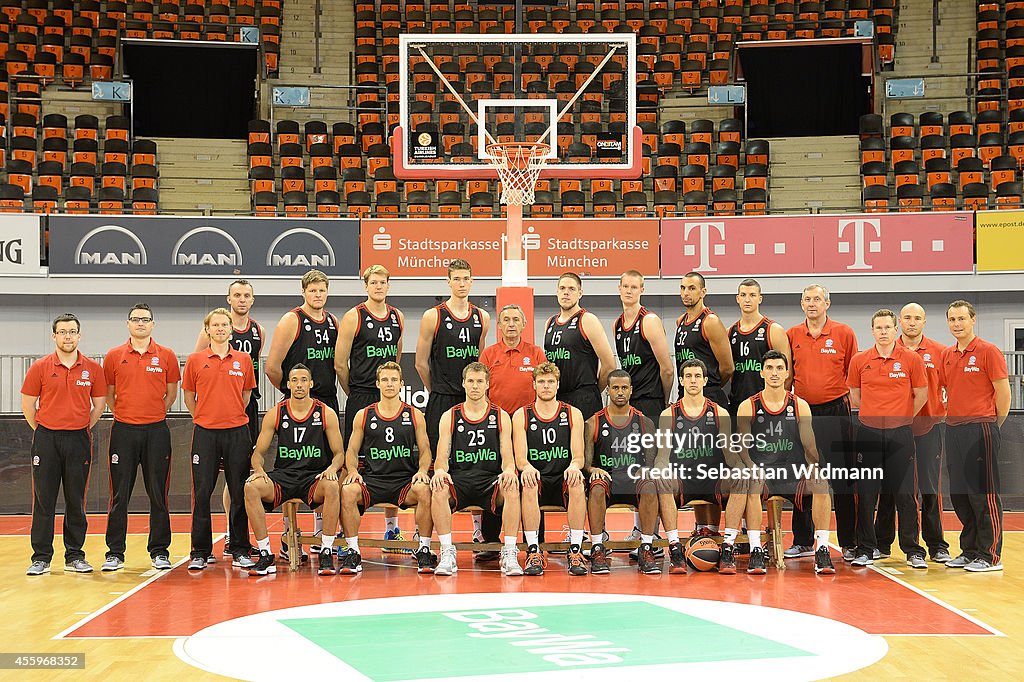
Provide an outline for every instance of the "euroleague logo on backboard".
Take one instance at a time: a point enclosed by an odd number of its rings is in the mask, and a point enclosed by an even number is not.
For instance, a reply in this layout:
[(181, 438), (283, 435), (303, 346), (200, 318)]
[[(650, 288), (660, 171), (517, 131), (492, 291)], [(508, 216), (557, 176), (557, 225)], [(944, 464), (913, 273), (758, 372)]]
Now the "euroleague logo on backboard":
[(171, 252), (171, 265), (187, 268), (205, 266), (227, 266), (240, 269), (243, 260), (240, 246), (236, 240), (224, 230), (210, 226), (201, 226), (190, 230), (177, 240)]
[(86, 233), (77, 244), (74, 253), (74, 264), (79, 265), (91, 266), (108, 265), (130, 265), (145, 266), (148, 262), (148, 255), (145, 247), (139, 237), (130, 230), (120, 225), (110, 224), (94, 228)]

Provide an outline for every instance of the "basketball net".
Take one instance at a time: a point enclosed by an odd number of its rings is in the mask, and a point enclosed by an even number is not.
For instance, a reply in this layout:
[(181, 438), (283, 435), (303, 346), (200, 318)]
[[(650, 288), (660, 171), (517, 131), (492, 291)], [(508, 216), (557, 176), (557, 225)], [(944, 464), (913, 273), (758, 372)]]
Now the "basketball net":
[(491, 144), (486, 147), (490, 162), (497, 172), (502, 186), (500, 201), (506, 205), (532, 205), (535, 200), (535, 188), (540, 174), (546, 164), (546, 158), (551, 146), (540, 142), (509, 142)]

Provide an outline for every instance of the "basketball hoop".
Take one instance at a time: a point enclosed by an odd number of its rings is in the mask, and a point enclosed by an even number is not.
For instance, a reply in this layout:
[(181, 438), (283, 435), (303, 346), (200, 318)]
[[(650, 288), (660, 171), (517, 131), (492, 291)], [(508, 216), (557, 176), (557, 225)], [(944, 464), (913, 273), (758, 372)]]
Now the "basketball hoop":
[(540, 173), (546, 165), (550, 145), (538, 142), (506, 142), (487, 145), (486, 149), (491, 163), (497, 172), (502, 185), (501, 203), (508, 205), (533, 205), (535, 198), (535, 189)]

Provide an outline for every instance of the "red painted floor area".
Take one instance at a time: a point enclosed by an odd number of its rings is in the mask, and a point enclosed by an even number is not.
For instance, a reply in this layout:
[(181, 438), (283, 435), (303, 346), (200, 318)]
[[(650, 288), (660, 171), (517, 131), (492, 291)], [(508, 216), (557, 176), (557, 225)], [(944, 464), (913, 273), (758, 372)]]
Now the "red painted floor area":
[[(649, 576), (639, 575), (624, 553), (615, 555), (611, 576), (568, 577), (561, 557), (552, 557), (546, 575), (540, 578), (503, 578), (493, 564), (474, 568), (470, 554), (461, 554), (460, 573), (450, 578), (416, 574), (411, 558), (393, 556), (383, 560), (377, 550), (365, 550), (365, 569), (360, 576), (318, 577), (307, 563), (298, 573), (290, 573), (286, 565), (279, 563), (277, 575), (252, 579), (223, 560), (200, 573), (190, 575), (183, 564), (71, 632), (68, 637), (118, 637), (187, 636), (217, 622), (265, 611), (318, 603), (421, 594), (442, 594), (488, 592), (562, 592), (638, 594), (720, 600), (794, 610), (842, 621), (873, 634), (981, 635), (990, 633), (964, 617), (869, 569), (853, 569), (838, 561), (836, 576), (822, 577), (814, 575), (812, 558), (788, 562), (790, 569), (784, 572), (769, 571), (768, 576), (721, 576), (716, 573), (693, 573), (683, 576)], [(27, 519), (0, 518), (0, 532), (15, 533), (27, 531)], [(367, 518), (363, 533), (376, 536), (383, 527), (383, 516)], [(630, 517), (621, 514), (610, 520), (613, 531), (623, 530)], [(1008, 513), (1006, 529), (1020, 530), (1024, 520)], [(132, 533), (145, 531), (145, 517), (132, 519)], [(175, 517), (175, 532), (187, 531), (188, 517)], [(101, 532), (102, 519), (90, 520), (90, 532)], [(560, 527), (561, 522), (553, 518), (550, 527)], [(464, 529), (468, 517), (457, 517)]]

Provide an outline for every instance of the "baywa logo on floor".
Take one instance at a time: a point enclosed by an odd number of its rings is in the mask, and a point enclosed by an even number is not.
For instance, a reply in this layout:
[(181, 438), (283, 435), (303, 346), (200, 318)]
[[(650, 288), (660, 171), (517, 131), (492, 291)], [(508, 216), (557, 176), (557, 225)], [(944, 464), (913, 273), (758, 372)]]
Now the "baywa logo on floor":
[[(294, 659), (340, 671), (345, 679), (389, 681), (416, 680), (626, 679), (628, 674), (685, 674), (736, 671), (735, 665), (755, 665), (760, 677), (786, 676), (787, 680), (818, 679), (853, 671), (879, 660), (888, 649), (884, 639), (838, 622), (801, 613), (742, 604), (638, 595), (514, 593), (415, 596), (365, 600), (300, 607), (240, 618), (215, 625), (177, 642), (175, 651), (184, 661), (211, 672), (253, 680), (280, 680)], [(266, 655), (252, 658), (253, 649)]]

